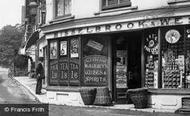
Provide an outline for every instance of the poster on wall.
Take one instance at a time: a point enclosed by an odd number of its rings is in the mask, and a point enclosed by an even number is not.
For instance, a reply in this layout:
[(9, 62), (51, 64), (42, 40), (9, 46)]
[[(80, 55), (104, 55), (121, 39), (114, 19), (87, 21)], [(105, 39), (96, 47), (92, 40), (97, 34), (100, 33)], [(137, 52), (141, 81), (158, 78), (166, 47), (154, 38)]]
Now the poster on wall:
[(63, 56), (67, 55), (67, 41), (61, 41), (60, 44), (60, 55)]
[(51, 42), (50, 45), (50, 59), (57, 59), (57, 42)]
[(74, 58), (79, 57), (79, 39), (77, 38), (73, 39), (71, 39), (70, 44), (71, 44), (70, 47), (71, 45), (70, 50), (71, 58)]

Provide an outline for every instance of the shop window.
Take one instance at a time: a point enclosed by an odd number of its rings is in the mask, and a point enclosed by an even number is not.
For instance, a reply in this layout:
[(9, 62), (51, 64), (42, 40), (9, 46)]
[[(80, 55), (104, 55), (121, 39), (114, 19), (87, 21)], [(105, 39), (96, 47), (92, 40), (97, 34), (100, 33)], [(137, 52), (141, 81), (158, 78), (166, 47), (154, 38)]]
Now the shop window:
[[(181, 26), (176, 26), (174, 27), (168, 27), (157, 29), (145, 30), (144, 33), (144, 52), (145, 66), (144, 70), (145, 78), (145, 86), (149, 88), (158, 88), (159, 85), (162, 88), (170, 89), (183, 88), (190, 88), (190, 28), (188, 25), (187, 27)], [(159, 44), (158, 37), (158, 33), (160, 29), (160, 42)], [(159, 56), (160, 58), (160, 63), (159, 60)], [(160, 73), (159, 71), (160, 68)], [(160, 83), (161, 85), (158, 84)]]
[(67, 38), (65, 39), (60, 41), (60, 47), (59, 55), (60, 53), (59, 62), (59, 70), (60, 78), (59, 83), (60, 85), (69, 86), (67, 85), (71, 86), (80, 85), (80, 75), (79, 71), (80, 71), (79, 52), (80, 48), (79, 50), (80, 45), (79, 44), (80, 38), (76, 37), (72, 37), (74, 38)]
[(158, 55), (159, 51), (158, 50), (159, 46), (158, 39), (158, 29), (152, 29), (150, 30), (146, 30), (144, 36), (144, 48), (145, 64), (145, 69), (144, 67), (145, 71), (144, 71), (145, 73), (145, 87), (152, 88), (158, 88)]
[(70, 41), (70, 57), (69, 66), (70, 70), (69, 72), (70, 74), (69, 79), (70, 85), (79, 85), (80, 83), (80, 64), (79, 57), (79, 53), (80, 41), (79, 43), (80, 39), (78, 38), (71, 38)]
[(89, 36), (84, 39), (83, 40), (83, 76), (83, 84), (87, 86), (103, 86), (107, 85), (108, 68), (108, 40), (102, 36), (101, 38), (99, 37)]
[(185, 76), (184, 78), (185, 70), (185, 57), (186, 52), (185, 47), (185, 40), (183, 36), (183, 27), (179, 28), (175, 27), (177, 28), (163, 29), (162, 30), (162, 42), (161, 47), (162, 65), (162, 88), (184, 88), (185, 86)]
[(71, 14), (71, 0), (55, 0), (55, 5), (56, 17), (59, 17), (69, 15)]
[(131, 6), (131, 4), (130, 0), (102, 0), (102, 10), (110, 9), (123, 7), (127, 7)]
[(62, 41), (64, 40), (60, 41), (60, 45), (59, 49), (60, 47), (59, 53), (60, 57), (59, 62), (59, 67), (60, 69), (59, 68), (60, 78), (59, 83), (62, 85), (68, 85), (69, 83), (69, 65), (68, 50), (68, 41), (66, 40)]
[(185, 88), (190, 88), (190, 26), (189, 26), (187, 27), (186, 27), (185, 31), (186, 33), (185, 34), (186, 38), (185, 36), (186, 40), (185, 41), (186, 45), (184, 46), (186, 46), (185, 51), (186, 49), (185, 55), (186, 53), (185, 62), (185, 70), (186, 68), (185, 75), (185, 80), (184, 78), (185, 82), (185, 85), (184, 83)]
[(50, 70), (49, 73), (49, 78), (50, 76), (49, 80), (50, 84), (57, 84), (58, 82), (58, 76), (59, 78), (58, 72), (58, 68), (59, 70), (58, 65), (58, 59), (57, 61), (58, 56), (57, 52), (59, 52), (57, 50), (58, 46), (57, 45), (57, 41), (50, 41), (49, 46), (49, 56), (50, 54), (49, 59), (50, 57), (49, 66), (50, 66), (49, 69)]

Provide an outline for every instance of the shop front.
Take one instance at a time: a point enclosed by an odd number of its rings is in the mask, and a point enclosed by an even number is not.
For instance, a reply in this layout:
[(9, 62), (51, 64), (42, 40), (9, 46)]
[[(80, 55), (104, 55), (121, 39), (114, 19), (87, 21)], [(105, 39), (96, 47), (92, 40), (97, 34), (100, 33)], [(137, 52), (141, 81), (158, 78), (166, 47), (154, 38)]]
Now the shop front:
[(74, 28), (46, 34), (46, 38), (48, 41), (48, 73), (48, 85), (47, 89), (48, 93), (48, 98), (52, 100), (57, 100), (65, 104), (79, 100), (78, 104), (81, 104), (79, 90), (81, 87), (96, 88), (105, 86), (109, 88), (113, 101), (117, 103), (128, 103), (127, 89), (132, 89), (146, 87), (149, 91), (149, 104), (151, 107), (158, 108), (176, 109), (181, 107), (181, 101), (182, 97), (190, 97), (190, 93), (188, 90), (190, 83), (189, 75), (190, 73), (189, 69), (190, 45), (190, 29), (189, 25), (190, 21), (188, 16), (182, 17), (175, 17), (146, 20), (142, 20), (130, 22), (123, 22), (98, 25), (87, 27)]

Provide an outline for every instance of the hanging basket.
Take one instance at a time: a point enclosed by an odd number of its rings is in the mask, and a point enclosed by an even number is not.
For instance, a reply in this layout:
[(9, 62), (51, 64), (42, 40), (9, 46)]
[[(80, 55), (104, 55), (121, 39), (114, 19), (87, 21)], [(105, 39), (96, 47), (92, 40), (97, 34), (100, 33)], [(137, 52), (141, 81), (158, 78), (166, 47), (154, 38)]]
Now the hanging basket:
[(129, 95), (135, 107), (135, 108), (139, 108), (139, 109), (143, 108), (147, 108), (148, 104), (148, 94), (147, 89), (143, 88), (138, 88), (140, 89), (129, 89), (128, 92)]
[(111, 97), (109, 91), (110, 90), (106, 87), (100, 87), (98, 88), (97, 89), (96, 97), (94, 103), (95, 105), (99, 105), (108, 106), (112, 105), (112, 102)]
[(85, 105), (92, 105), (94, 102), (96, 93), (96, 89), (94, 88), (81, 88), (80, 91), (81, 96), (83, 101)]

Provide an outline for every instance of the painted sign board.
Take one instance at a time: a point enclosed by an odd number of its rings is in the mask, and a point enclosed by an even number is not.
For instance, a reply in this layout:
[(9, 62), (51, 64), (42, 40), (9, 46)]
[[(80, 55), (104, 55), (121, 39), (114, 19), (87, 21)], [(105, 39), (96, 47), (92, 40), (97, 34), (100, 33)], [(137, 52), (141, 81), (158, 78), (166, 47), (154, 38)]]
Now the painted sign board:
[(147, 28), (157, 27), (164, 26), (181, 25), (190, 24), (190, 16), (185, 16), (183, 17), (167, 17), (151, 19), (141, 20), (136, 21), (122, 22), (107, 24), (97, 25), (93, 26), (89, 26), (77, 28), (68, 29), (56, 32), (54, 32), (46, 34), (46, 39), (52, 39), (56, 37), (64, 37), (76, 35), (90, 34), (99, 33), (114, 32), (118, 31), (131, 30)]
[(91, 85), (106, 85), (107, 80), (108, 70), (107, 57), (99, 55), (91, 55), (84, 58), (84, 82), (87, 86), (88, 84)]

